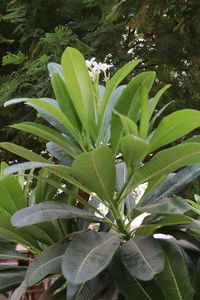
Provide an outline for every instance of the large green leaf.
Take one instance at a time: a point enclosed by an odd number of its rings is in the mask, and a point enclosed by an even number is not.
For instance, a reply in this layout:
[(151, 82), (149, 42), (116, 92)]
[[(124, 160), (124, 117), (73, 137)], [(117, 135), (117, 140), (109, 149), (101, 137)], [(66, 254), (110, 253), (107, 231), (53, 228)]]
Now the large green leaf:
[(155, 189), (149, 194), (145, 197), (144, 195), (144, 199), (141, 206), (145, 206), (146, 204), (150, 204), (154, 203), (158, 201), (162, 198), (175, 194), (184, 188), (187, 184), (191, 182), (200, 175), (200, 164), (197, 164), (192, 166), (186, 167), (174, 174), (170, 174), (164, 182), (162, 183)]
[(125, 297), (126, 300), (156, 300), (164, 298), (159, 288), (154, 281), (141, 281), (139, 280), (135, 277), (130, 274), (122, 263), (118, 256), (115, 255), (111, 262), (109, 266), (109, 270), (112, 276), (112, 277), (116, 283), (119, 290)]
[(159, 152), (152, 158), (150, 162), (146, 163), (142, 168), (138, 170), (135, 177), (134, 186), (136, 186), (141, 183), (150, 181), (156, 178), (160, 179), (159, 178), (185, 166), (196, 164), (200, 162), (200, 143), (185, 143)]
[(90, 231), (79, 235), (79, 236), (72, 241), (64, 254), (62, 267), (63, 273), (67, 280), (74, 284), (78, 284), (83, 283), (93, 278), (106, 268), (111, 260), (115, 252), (119, 246), (120, 242), (119, 236), (116, 234), (101, 232)]
[(151, 237), (135, 237), (126, 243), (122, 245), (121, 258), (124, 265), (131, 275), (141, 280), (146, 281), (151, 280), (154, 276), (162, 271), (164, 267), (164, 258), (162, 250), (156, 240)]
[(195, 128), (200, 127), (200, 111), (190, 109), (187, 109), (183, 110), (177, 111), (169, 115), (162, 119), (156, 130), (150, 143), (151, 147), (150, 151), (152, 152), (160, 147), (172, 142), (194, 130)]
[[(123, 91), (115, 107), (115, 110), (119, 113), (131, 119), (135, 122), (137, 122), (139, 113), (141, 108), (140, 97), (140, 90), (141, 86), (142, 86), (146, 87), (149, 92), (151, 88), (155, 78), (155, 72), (143, 72), (132, 79)], [(118, 153), (119, 145), (119, 141), (123, 134), (124, 129), (116, 116), (113, 116), (113, 118), (111, 124), (111, 146), (114, 153)]]
[(12, 214), (18, 210), (19, 209), (26, 207), (26, 203), (22, 189), (18, 180), (12, 176), (7, 176), (0, 180), (0, 207), (4, 209), (8, 214)]
[(115, 112), (113, 113), (117, 116), (118, 116), (122, 124), (124, 132), (124, 135), (133, 134), (131, 135), (137, 136), (139, 135), (137, 126), (135, 122), (131, 119), (119, 113)]
[(108, 147), (101, 147), (93, 151), (82, 154), (75, 159), (72, 166), (72, 171), (75, 176), (84, 185), (93, 192), (94, 192), (103, 199), (107, 200), (107, 201), (111, 202), (115, 188), (116, 178), (116, 173), (115, 166), (114, 157), (111, 151)]
[(31, 264), (28, 268), (25, 278), (25, 283), (26, 281), (27, 286), (32, 286), (36, 284), (36, 283), (40, 281), (48, 275), (61, 273), (61, 264), (63, 255), (65, 251), (68, 246), (68, 242), (64, 244), (60, 244), (53, 247), (51, 247), (45, 251), (42, 255), (37, 257)]
[(92, 84), (86, 64), (84, 58), (80, 52), (74, 48), (68, 47), (64, 52), (62, 56), (61, 63), (64, 77), (67, 84), (68, 91), (71, 99), (78, 115), (81, 121), (83, 126), (87, 132), (91, 132), (91, 125), (93, 128), (94, 122), (94, 115), (95, 109), (94, 107), (95, 103)]
[(146, 155), (146, 152), (147, 154), (149, 147), (149, 145), (145, 140), (130, 134), (120, 139), (120, 149), (122, 153), (124, 160), (126, 164), (127, 168), (133, 168), (138, 165), (138, 163), (142, 162), (142, 161)]
[(176, 300), (193, 300), (193, 289), (189, 277), (188, 271), (184, 259), (183, 255), (177, 245), (168, 241), (159, 241), (162, 247), (165, 255), (165, 266), (162, 272), (156, 276), (157, 281), (160, 286), (161, 290), (163, 291), (164, 297), (167, 300), (171, 299)]
[(31, 207), (28, 207), (18, 211), (12, 216), (11, 220), (13, 225), (19, 227), (27, 226), (38, 223), (52, 221), (57, 219), (60, 218), (64, 219), (81, 218), (95, 222), (97, 222), (101, 221), (101, 219), (86, 211), (78, 208), (74, 206), (63, 203), (51, 201), (45, 201), (47, 202), (40, 203)]
[(23, 122), (23, 123), (12, 125), (11, 127), (27, 132), (31, 133), (40, 137), (48, 141), (50, 141), (56, 144), (57, 145), (72, 156), (73, 157), (77, 156), (76, 155), (74, 147), (75, 148), (77, 148), (71, 141), (62, 135), (58, 132), (48, 127), (41, 124), (37, 124), (32, 122)]
[(51, 79), (52, 86), (61, 111), (65, 114), (73, 126), (79, 130), (80, 130), (80, 121), (78, 117), (72, 101), (70, 97), (68, 92), (67, 87), (64, 81), (58, 73), (54, 73), (54, 74)]

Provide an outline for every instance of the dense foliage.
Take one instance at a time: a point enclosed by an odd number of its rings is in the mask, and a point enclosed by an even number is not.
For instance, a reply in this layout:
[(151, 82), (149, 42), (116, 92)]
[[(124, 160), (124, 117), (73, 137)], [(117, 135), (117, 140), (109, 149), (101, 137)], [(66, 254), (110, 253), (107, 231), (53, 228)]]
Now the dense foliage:
[[(75, 46), (88, 58), (94, 56), (100, 61), (112, 62), (116, 68), (135, 58), (142, 58), (143, 64), (139, 67), (143, 70), (156, 70), (158, 79), (155, 89), (167, 83), (173, 83), (171, 90), (167, 92), (163, 103), (167, 103), (169, 99), (177, 100), (169, 106), (169, 110), (186, 107), (194, 108), (198, 107), (199, 95), (198, 83), (199, 75), (199, 34), (200, 26), (199, 19), (200, 3), (195, 0), (179, 1), (169, 0), (163, 1), (139, 0), (135, 1), (129, 0), (116, 1), (96, 0), (78, 0), (74, 1), (52, 0), (45, 3), (41, 0), (34, 1), (4, 0), (0, 3), (1, 26), (0, 39), (1, 45), (0, 54), (2, 58), (1, 72), (0, 103), (18, 95), (23, 97), (40, 96), (51, 96), (50, 81), (47, 76), (46, 64), (50, 61), (59, 61), (62, 52), (66, 46)], [(0, 126), (1, 130), (0, 140), (17, 141), (28, 146), (34, 143), (37, 152), (41, 151), (40, 143), (29, 136), (24, 137), (19, 134), (16, 138), (14, 131), (4, 127), (12, 122), (21, 119), (33, 120), (35, 116), (31, 110), (21, 106), (17, 108), (9, 108), (5, 111), (0, 108), (1, 117)], [(13, 157), (7, 157), (1, 153), (3, 158), (7, 161)]]
[[(4, 194), (0, 200), (0, 237), (8, 240), (1, 243), (0, 257), (17, 257), (18, 253), (13, 249), (9, 242), (15, 242), (25, 245), (37, 256), (26, 269), (13, 268), (17, 275), (10, 274), (9, 266), (4, 267), (4, 277), (0, 282), (0, 292), (8, 291), (22, 282), (12, 295), (11, 300), (19, 300), (29, 286), (33, 286), (45, 278), (54, 276), (55, 283), (42, 295), (41, 299), (58, 298), (62, 294), (64, 300), (114, 299), (139, 300), (145, 299), (188, 300), (199, 299), (199, 285), (200, 252), (199, 237), (200, 231), (199, 214), (199, 196), (193, 201), (174, 196), (176, 193), (200, 174), (200, 150), (199, 135), (174, 146), (173, 142), (200, 126), (200, 111), (192, 109), (182, 109), (167, 115), (156, 125), (156, 120), (163, 112), (163, 108), (157, 111), (157, 106), (161, 97), (170, 85), (165, 86), (150, 98), (156, 72), (142, 72), (131, 79), (127, 85), (120, 85), (133, 69), (140, 64), (140, 60), (131, 61), (118, 70), (110, 79), (107, 65), (98, 65), (94, 60), (86, 62), (80, 52), (69, 46), (62, 55), (61, 64), (53, 63), (48, 64), (52, 85), (56, 98), (20, 98), (7, 101), (4, 106), (25, 102), (28, 106), (32, 107), (50, 124), (51, 128), (35, 122), (23, 122), (13, 125), (13, 128), (37, 135), (47, 141), (46, 147), (52, 158), (48, 159), (23, 147), (8, 142), (0, 143), (0, 147), (24, 158), (29, 161), (7, 167), (3, 163), (0, 179), (0, 187)], [(141, 200), (134, 199), (132, 191), (144, 183), (149, 183)], [(105, 82), (99, 86), (99, 79), (102, 74)], [(29, 184), (37, 178), (35, 187)], [(136, 222), (138, 215), (141, 220), (141, 225)], [(30, 168), (36, 169), (24, 174)], [(37, 168), (42, 168), (38, 176)], [(52, 295), (59, 288), (58, 294)], [(168, 144), (167, 150), (162, 148)], [(105, 209), (101, 212), (101, 204)], [(2, 246), (7, 242), (6, 249)], [(19, 177), (11, 175), (18, 173)]]

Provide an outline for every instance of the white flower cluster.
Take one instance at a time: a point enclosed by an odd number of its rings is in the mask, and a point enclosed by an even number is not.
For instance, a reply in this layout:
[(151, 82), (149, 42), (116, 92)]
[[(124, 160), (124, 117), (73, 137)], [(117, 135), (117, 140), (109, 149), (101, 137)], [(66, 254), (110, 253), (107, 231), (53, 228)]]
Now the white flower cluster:
[(90, 76), (93, 81), (96, 81), (99, 77), (99, 75), (102, 71), (103, 72), (105, 81), (107, 81), (109, 78), (106, 72), (107, 70), (113, 66), (112, 64), (100, 63), (102, 62), (98, 63), (95, 60), (95, 58), (90, 59), (92, 60), (86, 60), (86, 66), (88, 67)]

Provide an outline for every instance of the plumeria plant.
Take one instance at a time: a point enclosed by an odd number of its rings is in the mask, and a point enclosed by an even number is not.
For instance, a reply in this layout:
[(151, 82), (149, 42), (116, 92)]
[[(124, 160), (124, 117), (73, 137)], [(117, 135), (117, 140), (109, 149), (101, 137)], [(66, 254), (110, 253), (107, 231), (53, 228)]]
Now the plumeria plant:
[[(173, 113), (165, 117), (155, 127), (155, 122), (167, 106), (157, 111), (157, 105), (162, 95), (170, 86), (165, 86), (153, 96), (151, 90), (155, 77), (155, 72), (144, 72), (136, 76), (126, 85), (120, 85), (126, 76), (139, 64), (140, 60), (130, 62), (121, 68), (110, 78), (107, 71), (111, 65), (97, 64), (93, 58), (87, 62), (78, 50), (67, 47), (62, 56), (61, 65), (52, 63), (48, 66), (55, 98), (28, 99), (24, 98), (13, 99), (6, 102), (5, 106), (22, 102), (36, 109), (40, 116), (48, 122), (50, 126), (29, 122), (25, 122), (10, 126), (47, 140), (47, 148), (53, 159), (48, 159), (20, 146), (9, 143), (0, 143), (1, 147), (24, 158), (29, 162), (10, 166), (5, 170), (5, 174), (13, 174), (33, 168), (40, 168), (48, 175), (41, 175), (40, 179), (57, 190), (52, 198), (45, 198), (44, 192), (39, 201), (33, 201), (31, 206), (19, 210), (12, 215), (11, 220), (13, 231), (46, 222), (59, 223), (63, 231), (59, 241), (49, 248), (45, 246), (43, 251), (29, 266), (22, 283), (14, 293), (11, 299), (18, 300), (28, 287), (36, 284), (48, 276), (56, 278), (55, 284), (65, 299), (87, 300), (91, 299), (126, 299), (131, 300), (156, 299), (182, 299), (186, 300), (199, 299), (199, 290), (198, 283), (200, 270), (199, 255), (200, 243), (199, 238), (200, 228), (199, 215), (192, 213), (192, 206), (186, 201), (174, 195), (200, 174), (200, 146), (198, 139), (185, 141), (175, 146), (171, 144), (200, 126), (200, 112), (192, 109), (184, 109)], [(147, 187), (140, 201), (135, 201), (133, 190), (145, 182)], [(51, 288), (43, 294), (42, 299), (54, 299), (56, 290)], [(99, 85), (100, 70), (104, 73), (105, 85)], [(134, 222), (138, 216), (142, 217), (141, 225), (136, 227)], [(103, 206), (104, 212), (99, 208)]]

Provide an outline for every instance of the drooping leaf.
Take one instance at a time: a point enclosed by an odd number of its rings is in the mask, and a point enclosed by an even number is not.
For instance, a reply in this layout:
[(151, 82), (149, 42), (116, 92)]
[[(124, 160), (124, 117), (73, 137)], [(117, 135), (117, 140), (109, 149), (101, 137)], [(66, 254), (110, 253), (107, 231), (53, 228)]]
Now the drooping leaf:
[(47, 102), (42, 99), (30, 99), (26, 101), (35, 107), (36, 109), (37, 107), (45, 111), (53, 117), (61, 122), (67, 129), (67, 130), (71, 132), (73, 136), (77, 138), (77, 133), (76, 128), (73, 127), (73, 126), (68, 119), (64, 114), (64, 113), (57, 108), (53, 105), (52, 104)]
[(158, 126), (151, 140), (150, 145), (151, 147), (150, 151), (152, 152), (160, 147), (168, 144), (187, 134), (191, 131), (198, 127), (200, 127), (200, 112), (196, 110), (188, 109), (183, 110), (177, 111), (169, 115), (162, 119), (162, 120)]
[(16, 231), (14, 227), (11, 224), (10, 220), (10, 216), (2, 215), (0, 217), (0, 237), (4, 238), (9, 240), (20, 244), (32, 250), (37, 253), (40, 248), (38, 242), (29, 235), (22, 232)]
[(28, 268), (25, 278), (25, 283), (26, 281), (27, 286), (32, 286), (36, 284), (36, 283), (40, 281), (48, 275), (61, 273), (61, 264), (63, 255), (69, 243), (64, 243), (66, 244), (61, 244), (51, 247), (45, 251), (42, 255), (37, 257), (31, 264)]
[(14, 259), (19, 260), (17, 259), (26, 260), (30, 260), (30, 258), (22, 254), (16, 250), (15, 251), (15, 246), (12, 245), (8, 243), (4, 243), (0, 245), (0, 260), (5, 260)]
[(155, 189), (146, 197), (144, 197), (144, 200), (142, 204), (143, 206), (149, 203), (149, 204), (154, 203), (158, 201), (162, 198), (178, 193), (181, 190), (189, 183), (191, 182), (200, 175), (200, 164), (197, 164), (192, 166), (186, 167), (175, 173), (170, 175), (172, 176), (168, 176), (166, 180), (162, 183)]
[(146, 281), (151, 280), (154, 276), (162, 271), (164, 267), (164, 258), (161, 247), (159, 245), (156, 240), (151, 237), (135, 237), (126, 243), (122, 245), (121, 258), (124, 265), (131, 275), (141, 280)]
[(135, 166), (143, 160), (147, 153), (149, 148), (149, 145), (145, 140), (130, 134), (120, 139), (120, 149), (123, 155), (124, 160), (126, 164), (127, 168), (131, 168), (130, 167), (134, 169)]
[(160, 218), (155, 223), (143, 224), (136, 230), (136, 235), (139, 236), (147, 236), (152, 235), (155, 230), (159, 231), (159, 228), (163, 229), (162, 228), (163, 226), (182, 225), (183, 223), (186, 227), (186, 224), (195, 224), (193, 219), (183, 214), (169, 214), (171, 215), (167, 215)]
[(183, 255), (177, 245), (169, 241), (164, 241), (163, 239), (160, 243), (164, 252), (165, 258), (165, 266), (162, 272), (156, 276), (157, 281), (163, 293), (166, 300), (170, 299), (177, 300), (186, 300), (193, 299), (193, 294), (194, 294), (191, 282), (189, 276), (185, 261)]
[[(21, 284), (24, 279), (25, 273), (24, 271), (19, 271), (12, 274), (5, 274), (8, 276), (3, 279), (0, 279), (0, 291), (1, 293), (9, 291), (15, 288)], [(19, 297), (13, 298), (11, 299), (15, 300), (20, 299), (23, 294), (21, 288), (20, 289), (20, 293), (19, 290), (16, 292), (17, 297), (19, 294)], [(24, 289), (23, 290), (24, 292)]]
[(19, 227), (27, 226), (38, 223), (51, 221), (55, 220), (59, 218), (64, 219), (81, 218), (85, 219), (89, 219), (90, 221), (97, 222), (101, 221), (101, 219), (88, 212), (78, 208), (72, 205), (69, 205), (64, 203), (52, 201), (47, 201), (38, 204), (34, 206), (25, 208), (16, 212), (12, 217), (11, 220), (13, 225)]
[(108, 201), (112, 201), (113, 194), (115, 189), (116, 173), (114, 159), (114, 157), (111, 151), (108, 147), (100, 147), (93, 151), (86, 153), (82, 154), (75, 159), (72, 166), (72, 171), (75, 176), (80, 180), (80, 182), (93, 192), (95, 192), (99, 196)]
[(15, 128), (26, 132), (27, 132), (31, 133), (40, 137), (48, 141), (50, 141), (54, 143), (62, 149), (68, 153), (73, 157), (77, 156), (76, 155), (75, 151), (73, 147), (74, 147), (73, 143), (58, 132), (48, 127), (41, 124), (37, 124), (32, 122), (22, 122), (24, 123), (16, 124), (9, 127)]
[(182, 199), (178, 197), (174, 197), (170, 198), (165, 197), (154, 203), (148, 205), (144, 205), (140, 207), (137, 207), (137, 210), (142, 212), (146, 212), (158, 214), (183, 214), (188, 211), (190, 210), (190, 206)]
[(120, 240), (118, 235), (110, 233), (102, 232), (89, 231), (79, 235), (79, 236), (72, 241), (64, 254), (63, 259), (62, 270), (65, 277), (73, 284), (78, 284), (83, 283), (93, 278), (106, 268), (111, 260), (115, 252), (119, 246)]
[(63, 150), (59, 147), (53, 143), (52, 142), (48, 142), (46, 145), (48, 152), (50, 152), (52, 156), (56, 158), (59, 162), (59, 163), (68, 167), (71, 167), (73, 160), (74, 160), (73, 157), (68, 154)]
[(184, 143), (159, 152), (152, 158), (150, 162), (146, 163), (136, 174), (134, 185), (137, 185), (144, 182), (147, 182), (154, 179), (170, 173), (185, 166), (192, 165), (196, 164), (200, 162), (200, 143)]

